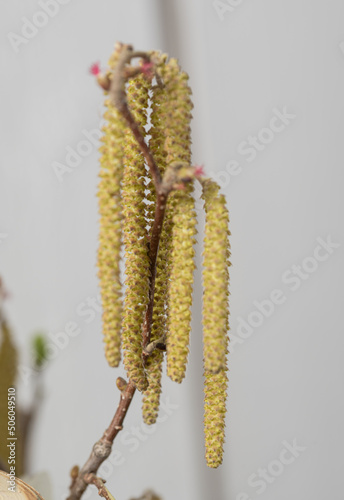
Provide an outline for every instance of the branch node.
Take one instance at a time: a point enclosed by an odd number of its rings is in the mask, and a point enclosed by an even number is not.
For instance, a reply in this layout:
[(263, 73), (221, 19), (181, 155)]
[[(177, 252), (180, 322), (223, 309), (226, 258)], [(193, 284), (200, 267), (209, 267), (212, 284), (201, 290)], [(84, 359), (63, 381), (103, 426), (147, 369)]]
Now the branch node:
[(196, 175), (197, 167), (190, 166), (187, 162), (181, 161), (172, 161), (166, 169), (160, 187), (160, 192), (159, 190), (160, 197), (168, 195), (172, 190), (179, 189), (185, 189), (185, 184), (192, 181), (197, 177)]
[(79, 473), (79, 467), (78, 465), (74, 465), (70, 471), (70, 477), (74, 480), (76, 479)]
[(110, 455), (112, 446), (112, 443), (108, 441), (100, 440), (94, 445), (93, 450), (95, 456), (100, 458), (105, 459)]
[(97, 487), (98, 491), (98, 494), (103, 497), (107, 500), (115, 500), (114, 498), (105, 486), (105, 480), (98, 477), (93, 473), (88, 473), (84, 475), (84, 479), (87, 484), (93, 484)]
[(164, 347), (165, 339), (166, 338), (162, 337), (149, 343), (143, 350), (143, 355), (149, 356), (156, 348), (161, 348), (161, 345), (163, 345)]
[(121, 392), (122, 393), (124, 392), (127, 386), (127, 382), (121, 377), (118, 377), (116, 381), (116, 385), (117, 387)]

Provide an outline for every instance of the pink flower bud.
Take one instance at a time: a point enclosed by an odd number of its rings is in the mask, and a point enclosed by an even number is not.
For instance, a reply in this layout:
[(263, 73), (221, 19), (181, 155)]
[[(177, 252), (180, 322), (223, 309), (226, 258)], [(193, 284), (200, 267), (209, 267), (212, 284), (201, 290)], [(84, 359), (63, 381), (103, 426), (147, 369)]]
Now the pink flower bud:
[(151, 62), (146, 61), (144, 62), (143, 62), (140, 68), (142, 73), (149, 78), (151, 78), (154, 76), (153, 69), (153, 63)]
[(204, 168), (203, 165), (197, 165), (194, 167), (195, 169), (194, 173), (196, 177), (205, 176)]
[(93, 64), (92, 64), (89, 70), (90, 74), (95, 75), (93, 76), (98, 76), (100, 73), (100, 64), (101, 63), (97, 62)]

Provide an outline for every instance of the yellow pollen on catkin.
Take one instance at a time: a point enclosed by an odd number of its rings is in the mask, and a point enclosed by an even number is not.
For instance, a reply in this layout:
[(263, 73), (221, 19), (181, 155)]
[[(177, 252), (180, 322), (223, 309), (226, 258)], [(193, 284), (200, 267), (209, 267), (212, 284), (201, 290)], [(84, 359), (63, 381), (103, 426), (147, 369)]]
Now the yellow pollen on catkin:
[(219, 193), (219, 187), (213, 180), (207, 179), (202, 183), (205, 214), (205, 226), (203, 260), (203, 308), (202, 312), (204, 373), (205, 380), (204, 393), (204, 425), (206, 456), (207, 466), (214, 468), (218, 467), (222, 461), (225, 430), (226, 397), (227, 385), (227, 354), (228, 350), (229, 310), (228, 299), (230, 255), (229, 232), (228, 226), (229, 220), (225, 197)]
[[(180, 383), (184, 377), (187, 363), (191, 316), (191, 310), (193, 282), (193, 274), (195, 267), (193, 246), (195, 242), (196, 226), (192, 184), (188, 184), (181, 191), (174, 191), (170, 194), (167, 206), (167, 210), (171, 218), (171, 231), (172, 235), (171, 250), (171, 266), (168, 299), (167, 367), (167, 374), (174, 381)], [(191, 90), (188, 85), (188, 77), (186, 73), (180, 71), (179, 65), (175, 59), (171, 59), (164, 67), (163, 75), (165, 90), (168, 96), (162, 117), (165, 128), (165, 138), (164, 148), (166, 152), (166, 163), (167, 167), (175, 160), (191, 164), (191, 135), (190, 126), (192, 105), (191, 98)]]
[(230, 233), (228, 228), (229, 220), (225, 197), (218, 193), (220, 187), (213, 181), (209, 179), (203, 182), (203, 194), (205, 214), (205, 226), (203, 260), (203, 309), (202, 313), (204, 354), (204, 370), (215, 373), (225, 368), (227, 352), (229, 321), (229, 308), (228, 304), (229, 288), (229, 263), (230, 250), (229, 237)]
[(226, 393), (227, 387), (227, 376), (225, 368), (217, 373), (213, 373), (205, 371), (204, 376), (204, 423), (205, 445), (206, 452), (205, 455), (207, 465), (212, 468), (216, 468), (222, 463), (223, 455), (223, 449), (225, 438)]
[[(141, 74), (137, 68), (124, 67), (126, 77), (130, 76), (125, 88), (129, 110), (147, 143), (163, 180), (160, 189), (161, 201), (172, 186), (167, 198), (156, 263), (154, 298), (150, 296), (150, 270), (149, 247), (155, 215), (157, 196), (154, 183), (139, 146), (128, 124), (108, 100), (105, 114), (106, 124), (103, 129), (100, 182), (98, 191), (100, 219), (100, 244), (98, 254), (98, 263), (103, 311), (103, 327), (106, 355), (111, 366), (118, 366), (122, 341), (124, 363), (128, 377), (143, 394), (142, 414), (145, 424), (154, 424), (157, 420), (161, 390), (162, 365), (166, 346), (167, 374), (174, 381), (180, 383), (184, 378), (188, 360), (195, 251), (196, 217), (193, 195), (193, 177), (199, 179), (202, 185), (205, 214), (205, 232), (203, 256), (203, 301), (204, 423), (206, 462), (209, 467), (216, 468), (222, 463), (224, 441), (228, 372), (227, 366), (229, 315), (228, 298), (230, 255), (228, 216), (225, 197), (219, 193), (219, 186), (210, 179), (205, 179), (191, 167), (191, 133), (190, 128), (192, 105), (187, 73), (181, 71), (176, 59), (167, 60), (167, 56), (152, 52), (149, 57), (154, 67), (155, 78), (151, 82), (144, 67)], [(143, 327), (150, 327), (146, 322), (147, 306), (152, 298), (153, 308), (150, 333), (147, 337), (150, 343), (143, 356)], [(112, 78), (123, 44), (116, 44), (104, 81), (108, 84)], [(124, 305), (121, 296), (120, 263), (122, 239), (124, 245), (125, 283)]]
[(143, 392), (142, 411), (143, 421), (148, 425), (156, 423), (158, 415), (160, 401), (161, 387), (162, 364), (163, 360), (163, 352), (156, 348), (153, 353), (148, 357), (145, 366), (149, 384), (147, 389)]
[(193, 282), (193, 274), (195, 267), (194, 258), (195, 252), (193, 246), (195, 244), (196, 224), (194, 206), (194, 202), (188, 191), (184, 193), (178, 193), (174, 209), (173, 224), (171, 267), (169, 295), (169, 309), (168, 313), (169, 321), (169, 327), (167, 339), (167, 374), (174, 381), (179, 383), (184, 379), (189, 349), (189, 338), (191, 326), (191, 313)]
[[(125, 264), (126, 284), (124, 307), (122, 339), (123, 339), (124, 363), (128, 376), (140, 391), (146, 390), (148, 383), (143, 363), (142, 354), (142, 328), (149, 295), (149, 267), (148, 247), (145, 211), (145, 182), (146, 170), (143, 156), (129, 127), (126, 131), (126, 140), (124, 150), (124, 169), (122, 194), (123, 198), (123, 230), (125, 250)], [(128, 106), (135, 120), (140, 127), (143, 135), (145, 135), (144, 127), (147, 121), (147, 112), (149, 83), (141, 74), (129, 80), (127, 91)]]
[[(106, 109), (104, 116), (106, 123), (103, 128), (100, 164), (100, 181), (98, 187), (98, 196), (100, 220), (99, 225), (99, 238), (98, 259), (97, 263), (103, 313), (102, 314), (103, 334), (105, 345), (105, 355), (109, 365), (113, 367), (118, 366), (121, 358), (122, 290), (122, 285), (120, 277), (120, 260), (122, 241), (122, 209), (121, 186), (123, 171), (123, 151), (122, 144), (125, 132), (125, 124), (123, 118), (108, 98), (105, 103)], [(113, 68), (118, 58), (120, 47), (117, 45), (108, 65)]]
[[(161, 234), (157, 259), (153, 313), (150, 340), (155, 341), (160, 339), (164, 344), (167, 332), (167, 295), (169, 283), (171, 238), (172, 234), (171, 227), (171, 215), (166, 211)], [(165, 136), (165, 129), (163, 117), (165, 107), (168, 96), (163, 88), (156, 86), (153, 91), (151, 98), (151, 106), (152, 110), (151, 117), (152, 127), (149, 131), (150, 137), (149, 145), (161, 175), (166, 171), (166, 152), (164, 148)], [(164, 353), (156, 348), (151, 355), (147, 358), (145, 367), (149, 383), (148, 389), (143, 393), (142, 412), (144, 422), (149, 425), (154, 424), (157, 419), (160, 401), (162, 368)], [(148, 187), (149, 192), (147, 198), (150, 203), (147, 207), (147, 219), (151, 225), (153, 223), (156, 201), (156, 194), (153, 181), (150, 177)], [(159, 55), (160, 61), (157, 65), (158, 72), (162, 70), (166, 59), (165, 55)]]

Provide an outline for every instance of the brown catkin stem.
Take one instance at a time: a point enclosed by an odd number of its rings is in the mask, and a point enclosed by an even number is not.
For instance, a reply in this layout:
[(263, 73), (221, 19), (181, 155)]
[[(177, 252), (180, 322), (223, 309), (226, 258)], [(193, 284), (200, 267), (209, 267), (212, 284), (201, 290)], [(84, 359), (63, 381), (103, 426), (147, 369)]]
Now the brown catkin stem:
[[(171, 216), (166, 208), (167, 196), (157, 198), (154, 182), (150, 181), (148, 185), (149, 192), (147, 198), (150, 203), (147, 207), (147, 218), (149, 222), (154, 218), (153, 208), (159, 203), (165, 206), (164, 223), (161, 229), (159, 247), (154, 268), (155, 277), (154, 288), (154, 307), (148, 312), (151, 316), (151, 329), (149, 337), (145, 341), (156, 345), (160, 342), (165, 343), (166, 333), (166, 305), (168, 285), (169, 255), (169, 242), (170, 238), (169, 223)], [(154, 424), (158, 415), (161, 387), (162, 363), (165, 355), (160, 349), (154, 349), (145, 360), (145, 367), (149, 385), (143, 394), (142, 403), (142, 413), (144, 422), (149, 425)], [(149, 132), (151, 136), (149, 143), (150, 148), (153, 153), (161, 175), (163, 176), (166, 168), (166, 152), (164, 148), (165, 136), (164, 124), (161, 117), (167, 97), (164, 85), (156, 85), (153, 90), (151, 98), (151, 120), (152, 126)], [(159, 55), (157, 68), (159, 72), (165, 63), (166, 56)]]
[[(124, 148), (124, 173), (122, 187), (124, 221), (123, 222), (123, 229), (125, 249), (125, 258), (126, 290), (124, 304), (123, 326), (122, 333), (124, 356), (124, 363), (128, 376), (140, 391), (146, 389), (148, 382), (143, 365), (142, 354), (142, 326), (149, 298), (150, 260), (149, 262), (145, 209), (145, 182), (146, 170), (142, 153), (129, 127), (126, 131), (126, 142)], [(129, 80), (127, 91), (127, 99), (133, 117), (140, 127), (143, 135), (147, 119), (147, 114), (149, 82), (140, 74)]]
[[(114, 416), (110, 424), (98, 442), (94, 445), (91, 453), (87, 461), (78, 473), (77, 477), (74, 477), (70, 486), (70, 493), (67, 500), (79, 500), (86, 489), (88, 485), (84, 475), (91, 474), (95, 474), (103, 462), (107, 459), (111, 452), (114, 439), (121, 430), (126, 415), (136, 390), (134, 383), (130, 379), (128, 384), (121, 393), (118, 407)], [(164, 219), (167, 195), (163, 194), (157, 197), (155, 215), (151, 233), (149, 251), (150, 269), (151, 273), (149, 285), (149, 299), (145, 321), (143, 328), (143, 348), (149, 344), (151, 327), (154, 295), (155, 270), (160, 238)], [(119, 107), (140, 147), (142, 153), (151, 169), (151, 174), (156, 184), (156, 189), (158, 193), (161, 183), (161, 177), (152, 155), (144, 140), (139, 128), (134, 119), (127, 106), (119, 106)], [(122, 86), (118, 89), (122, 93)]]
[(133, 57), (140, 57), (149, 58), (148, 54), (139, 52), (133, 53), (131, 46), (123, 46), (122, 51), (117, 63), (116, 70), (113, 74), (113, 77), (109, 93), (113, 103), (127, 122), (138, 144), (150, 170), (150, 172), (157, 190), (161, 183), (161, 177), (159, 169), (142, 133), (138, 124), (135, 120), (128, 106), (125, 87), (126, 81), (126, 75), (125, 71), (126, 65)]
[[(126, 45), (117, 46), (119, 55), (110, 67), (114, 72), (107, 75), (109, 86), (109, 98), (112, 104), (119, 112), (128, 125), (147, 164), (153, 181), (156, 194), (154, 220), (152, 224), (148, 246), (149, 266), (149, 287), (148, 302), (144, 322), (142, 328), (142, 345), (143, 349), (150, 343), (152, 327), (154, 299), (158, 252), (161, 239), (169, 193), (175, 188), (176, 178), (166, 179), (162, 184), (162, 173), (159, 169), (150, 147), (146, 143), (142, 130), (128, 107), (125, 84), (130, 74), (127, 64), (134, 57), (141, 57), (149, 62), (150, 56), (145, 53), (134, 53), (131, 47)], [(159, 159), (164, 161), (167, 156), (169, 165), (175, 159), (190, 164), (190, 129), (189, 124), (192, 106), (189, 96), (191, 92), (186, 83), (188, 77), (184, 74), (177, 75), (181, 71), (173, 59), (168, 69), (172, 77), (171, 86), (172, 96), (170, 104), (165, 106), (164, 127), (166, 124), (165, 136), (169, 130), (173, 132), (164, 142), (159, 145)], [(72, 479), (68, 500), (79, 500), (90, 482), (95, 482), (95, 475), (101, 465), (110, 455), (114, 440), (122, 428), (124, 420), (136, 390), (134, 383), (130, 378), (126, 386), (121, 379), (117, 384), (120, 390), (120, 400), (115, 414), (109, 426), (105, 431), (102, 437), (95, 443), (88, 459), (80, 471), (76, 471)], [(193, 264), (193, 251), (192, 246), (195, 232), (194, 211), (192, 201), (192, 186), (186, 183), (192, 179), (185, 179), (181, 176), (179, 186), (185, 187), (185, 191), (175, 195), (170, 205), (171, 215), (177, 202), (187, 200), (187, 209), (188, 213), (186, 226), (182, 224), (180, 235), (186, 229), (186, 239), (190, 240), (191, 246), (188, 250), (189, 268), (192, 276)], [(191, 276), (187, 277), (186, 296), (182, 306), (189, 310), (192, 287), (188, 286), (192, 280)], [(170, 226), (167, 231), (172, 235), (172, 218), (169, 214)], [(135, 69), (131, 73), (131, 77), (139, 74)], [(174, 265), (175, 271), (179, 264), (176, 258)], [(147, 361), (147, 357), (143, 355), (143, 366)], [(179, 218), (183, 219), (182, 211), (179, 211)], [(178, 109), (174, 116), (176, 105)], [(170, 242), (165, 247), (169, 249)], [(160, 81), (159, 74), (156, 79)]]
[[(70, 489), (70, 494), (67, 500), (79, 500), (87, 487), (87, 483), (84, 479), (84, 475), (90, 473), (96, 473), (100, 466), (106, 459), (110, 455), (114, 439), (120, 431), (131, 402), (136, 390), (135, 386), (130, 380), (125, 390), (121, 393), (120, 400), (116, 413), (109, 426), (100, 440), (94, 446), (89, 458), (79, 473), (77, 478), (73, 480)], [(156, 262), (156, 259), (164, 216), (164, 208), (161, 208), (161, 200), (157, 204), (156, 216), (152, 230), (152, 240), (154, 244), (150, 246), (150, 251), (149, 253), (151, 264)], [(146, 346), (149, 342), (148, 340), (151, 326), (151, 315), (148, 314), (145, 326), (146, 330)], [(154, 297), (154, 286), (152, 283), (153, 278), (151, 277), (150, 289), (153, 291), (150, 295), (148, 307), (152, 309), (152, 304)]]
[(113, 442), (116, 436), (121, 429), (125, 417), (128, 410), (136, 389), (130, 380), (125, 390), (121, 395), (119, 404), (115, 414), (108, 428), (104, 433), (101, 439), (94, 445), (90, 456), (80, 471), (77, 477), (73, 479), (70, 489), (70, 494), (66, 500), (79, 500), (89, 484), (85, 480), (85, 475), (97, 472), (101, 464), (107, 459), (111, 452)]
[(98, 490), (98, 494), (103, 497), (107, 500), (115, 500), (113, 496), (108, 490), (105, 486), (105, 481), (95, 475), (95, 474), (92, 473), (85, 475), (85, 479), (89, 484), (93, 484)]
[(143, 349), (149, 344), (150, 340), (151, 326), (153, 310), (156, 270), (156, 266), (159, 244), (164, 220), (167, 197), (167, 195), (158, 195), (156, 205), (155, 217), (152, 229), (152, 236), (150, 242), (150, 270), (151, 274), (149, 294), (149, 303), (147, 309), (142, 335), (143, 335)]
[[(143, 345), (144, 349), (149, 344), (151, 336), (153, 312), (155, 285), (157, 265), (157, 259), (160, 237), (161, 237), (167, 197), (159, 195), (157, 200), (155, 217), (152, 234), (156, 235), (151, 241), (151, 256), (152, 254), (151, 267), (150, 298), (143, 329)], [(163, 357), (162, 353), (157, 350), (144, 360), (147, 367), (149, 381), (149, 385), (144, 394), (143, 401), (143, 411), (144, 419), (147, 424), (154, 423), (157, 415), (160, 391), (160, 381), (161, 365)], [(155, 403), (153, 411), (145, 411), (145, 404), (149, 395), (153, 394), (149, 401), (153, 398)]]
[[(87, 461), (78, 474), (77, 478), (73, 479), (70, 489), (70, 493), (67, 500), (79, 500), (86, 489), (88, 485), (84, 478), (85, 474), (97, 472), (101, 464), (107, 459), (111, 452), (113, 441), (122, 428), (123, 423), (131, 402), (136, 390), (135, 386), (130, 380), (125, 389), (121, 394), (119, 404), (115, 414), (108, 428), (104, 433), (101, 439), (94, 445), (90, 456)], [(152, 234), (152, 239), (155, 243), (153, 247), (151, 245), (149, 254), (151, 262), (155, 262), (159, 244), (159, 240), (163, 223), (164, 213), (163, 209), (156, 210), (156, 218), (153, 225)], [(151, 325), (148, 317), (148, 322), (146, 326), (147, 332), (150, 331)], [(154, 298), (153, 293), (150, 297), (149, 306)]]

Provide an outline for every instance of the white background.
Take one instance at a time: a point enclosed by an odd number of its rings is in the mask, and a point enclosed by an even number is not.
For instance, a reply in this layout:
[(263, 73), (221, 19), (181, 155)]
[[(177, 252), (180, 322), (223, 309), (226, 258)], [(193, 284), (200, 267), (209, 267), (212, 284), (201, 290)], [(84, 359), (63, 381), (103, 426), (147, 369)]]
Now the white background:
[[(0, 273), (12, 297), (7, 302), (7, 314), (22, 352), (22, 365), (27, 366), (29, 337), (37, 328), (56, 335), (70, 322), (76, 322), (80, 331), (45, 369), (45, 401), (35, 428), (31, 472), (48, 470), (53, 480), (54, 500), (60, 500), (68, 487), (68, 472), (74, 463), (82, 464), (107, 425), (119, 400), (114, 380), (124, 369), (110, 370), (103, 356), (100, 313), (89, 323), (76, 310), (82, 303), (98, 294), (96, 274), (98, 147), (59, 182), (52, 167), (54, 161), (64, 163), (68, 146), (74, 148), (84, 139), (83, 132), (98, 128), (102, 112), (102, 93), (88, 73), (90, 63), (99, 60), (105, 65), (116, 40), (132, 43), (139, 50), (160, 49), (178, 58), (189, 75), (195, 104), (193, 125), (194, 163), (204, 163), (206, 171), (216, 173), (228, 200), (231, 217), (231, 334), (240, 339), (239, 326), (274, 289), (283, 291), (284, 302), (240, 343), (232, 341), (225, 459), (219, 470), (208, 470), (203, 459), (200, 252), (198, 256), (191, 355), (187, 378), (181, 387), (165, 379), (162, 400), (174, 404), (174, 410), (161, 412), (163, 422), (145, 430), (134, 446), (132, 432), (141, 427), (140, 396), (136, 397), (125, 423), (127, 441), (120, 436), (114, 445), (124, 458), (124, 464), (114, 467), (107, 485), (117, 500), (138, 497), (146, 487), (152, 487), (167, 500), (252, 500), (259, 497), (269, 500), (342, 498), (343, 440), (342, 380), (343, 376), (343, 231), (340, 221), (343, 210), (343, 149), (344, 29), (344, 3), (340, 0), (248, 0), (224, 2), (228, 9), (221, 16), (210, 0), (195, 1), (131, 0), (71, 0), (30, 39), (14, 48), (7, 35), (12, 32), (20, 36), (26, 18), (31, 20), (41, 8), (36, 0), (13, 0), (0, 4), (2, 34), (0, 216)], [(275, 110), (285, 108), (294, 117), (251, 162), (238, 150), (239, 144), (268, 127)], [(318, 245), (317, 238), (328, 239), (340, 245), (319, 264), (309, 259)], [(304, 451), (282, 470), (276, 462), (286, 444), (295, 441)], [(299, 288), (292, 292), (291, 266), (303, 264), (315, 270), (299, 280)], [(252, 475), (267, 467), (270, 481), (261, 480), (260, 487), (252, 485)], [(29, 403), (29, 388), (20, 382), (20, 399)], [(237, 160), (236, 176), (227, 174), (230, 160)]]

